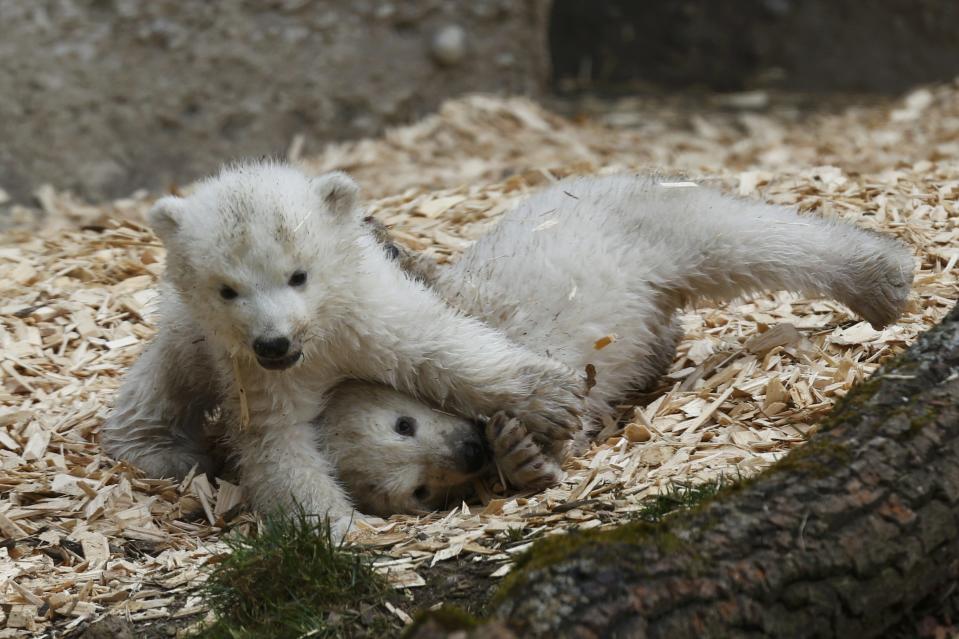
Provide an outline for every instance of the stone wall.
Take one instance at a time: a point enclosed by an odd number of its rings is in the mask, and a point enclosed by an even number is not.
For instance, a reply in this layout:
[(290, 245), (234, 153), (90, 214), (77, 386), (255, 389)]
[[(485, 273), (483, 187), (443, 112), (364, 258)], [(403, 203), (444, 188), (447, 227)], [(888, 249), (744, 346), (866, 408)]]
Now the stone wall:
[(191, 180), (233, 157), (285, 154), (295, 135), (303, 134), (305, 153), (332, 140), (374, 134), (388, 124), (409, 121), (427, 112), (448, 96), (473, 91), (537, 94), (547, 80), (546, 26), (550, 0), (245, 0), (0, 0), (0, 187), (22, 202), (44, 181), (95, 198), (123, 195), (138, 187), (162, 188)]

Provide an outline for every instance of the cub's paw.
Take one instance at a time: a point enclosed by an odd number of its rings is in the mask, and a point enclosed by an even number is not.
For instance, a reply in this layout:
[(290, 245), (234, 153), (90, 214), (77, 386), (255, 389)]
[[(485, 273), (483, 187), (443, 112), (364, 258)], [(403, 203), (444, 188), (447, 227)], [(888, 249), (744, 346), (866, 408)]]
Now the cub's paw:
[(586, 389), (585, 380), (579, 375), (560, 363), (550, 360), (542, 360), (541, 365), (535, 368), (528, 367), (521, 371), (520, 377), (526, 380), (532, 391), (528, 396), (518, 399), (510, 409), (513, 415), (520, 420), (536, 441), (545, 445), (553, 441), (572, 439), (582, 428), (581, 415), (585, 407), (584, 398)]
[(900, 244), (883, 237), (877, 237), (875, 244), (870, 253), (850, 261), (848, 280), (843, 287), (848, 291), (846, 299), (841, 300), (876, 329), (881, 329), (895, 322), (903, 312), (913, 281), (913, 258), (907, 249)]
[(514, 488), (540, 490), (557, 483), (563, 478), (563, 472), (558, 462), (543, 451), (520, 421), (503, 412), (498, 412), (486, 423), (486, 436), (493, 450), (494, 460), (504, 477)]
[(372, 525), (375, 521), (356, 511), (346, 515), (342, 515), (335, 517), (331, 516), (329, 520), (330, 531), (332, 540), (337, 543), (343, 542), (349, 534), (357, 531), (360, 522), (366, 522)]
[(147, 477), (156, 478), (174, 478), (181, 481), (195, 468), (197, 474), (205, 474), (209, 476), (216, 476), (221, 469), (220, 465), (210, 455), (172, 449), (132, 458), (131, 463), (144, 472)]

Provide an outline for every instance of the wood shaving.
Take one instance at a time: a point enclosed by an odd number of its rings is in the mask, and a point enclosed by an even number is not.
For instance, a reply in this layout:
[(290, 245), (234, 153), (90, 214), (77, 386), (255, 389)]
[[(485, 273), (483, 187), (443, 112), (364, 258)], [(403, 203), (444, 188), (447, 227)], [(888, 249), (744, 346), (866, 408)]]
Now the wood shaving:
[[(895, 102), (803, 113), (773, 104), (766, 111), (703, 107), (697, 112), (679, 112), (667, 101), (627, 100), (568, 121), (526, 100), (475, 96), (447, 102), (437, 114), (374, 139), (329, 146), (320, 156), (300, 162), (311, 171), (342, 169), (354, 173), (370, 198), (369, 208), (406, 246), (449, 261), (494, 224), (501, 213), (542, 184), (573, 174), (644, 170), (705, 182), (725, 190), (854, 222), (901, 238), (916, 251), (917, 278), (905, 317), (896, 325), (877, 332), (836, 303), (784, 294), (767, 295), (724, 306), (702, 306), (683, 315), (686, 336), (661, 387), (638, 407), (623, 405), (623, 429), (611, 421), (593, 448), (568, 462), (562, 484), (537, 494), (505, 495), (490, 489), (480, 503), (426, 516), (399, 516), (359, 529), (352, 541), (377, 550), (377, 567), (397, 588), (420, 587), (431, 565), (453, 559), (488, 562), (494, 575), (505, 576), (513, 559), (541, 535), (612, 525), (631, 518), (646, 498), (683, 483), (753, 475), (804, 441), (840, 397), (941, 318), (958, 297), (959, 90), (953, 85), (927, 88)], [(242, 509), (242, 492), (234, 485), (192, 475), (181, 482), (149, 479), (101, 454), (96, 435), (121, 378), (154, 332), (151, 307), (165, 252), (142, 222), (150, 200), (144, 193), (95, 207), (49, 187), (40, 193), (41, 214), (14, 206), (14, 217), (33, 224), (0, 237), (0, 638), (55, 631), (68, 635), (109, 612), (141, 621), (204, 613), (203, 602), (186, 594), (203, 578), (204, 565), (226, 551), (220, 535), (256, 524)]]

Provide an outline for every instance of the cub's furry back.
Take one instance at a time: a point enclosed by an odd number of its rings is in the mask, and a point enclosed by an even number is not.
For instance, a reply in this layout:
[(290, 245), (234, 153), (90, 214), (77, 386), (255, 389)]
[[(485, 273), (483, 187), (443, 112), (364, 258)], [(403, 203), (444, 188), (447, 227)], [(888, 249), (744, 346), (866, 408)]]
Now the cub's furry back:
[[(606, 401), (622, 399), (624, 391), (646, 385), (669, 365), (679, 333), (675, 323), (676, 312), (688, 303), (705, 300), (722, 301), (761, 291), (786, 290), (836, 299), (878, 328), (893, 322), (900, 315), (909, 292), (913, 271), (912, 255), (897, 241), (841, 221), (723, 194), (705, 187), (669, 187), (653, 177), (622, 175), (568, 179), (537, 193), (506, 214), (501, 222), (464, 253), (452, 267), (428, 274), (436, 290), (453, 306), (502, 330), (515, 341), (581, 371), (589, 363), (596, 368), (598, 385), (589, 393), (596, 409), (606, 409)], [(605, 337), (614, 341), (598, 350)]]

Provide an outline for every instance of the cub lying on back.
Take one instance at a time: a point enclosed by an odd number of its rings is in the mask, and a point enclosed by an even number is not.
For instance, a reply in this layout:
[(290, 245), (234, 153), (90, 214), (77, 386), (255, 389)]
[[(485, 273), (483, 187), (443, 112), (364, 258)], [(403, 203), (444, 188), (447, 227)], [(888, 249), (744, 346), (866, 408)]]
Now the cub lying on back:
[[(913, 268), (911, 253), (894, 240), (847, 224), (761, 203), (730, 197), (705, 188), (667, 188), (647, 177), (614, 176), (570, 179), (543, 190), (508, 213), (490, 233), (473, 244), (452, 267), (426, 270), (435, 290), (454, 307), (493, 326), (518, 343), (580, 371), (590, 364), (595, 368), (595, 385), (588, 394), (588, 414), (594, 424), (631, 390), (645, 387), (669, 367), (680, 335), (675, 313), (685, 305), (701, 299), (728, 300), (746, 293), (781, 289), (834, 298), (879, 328), (898, 318), (910, 290)], [(320, 420), (322, 445), (361, 511), (378, 514), (435, 509), (467, 492), (471, 478), (484, 469), (481, 432), (474, 422), (441, 412), (405, 394), (374, 385), (350, 381), (335, 390)], [(540, 486), (558, 479), (561, 449), (527, 431), (503, 412), (486, 425), (501, 471), (518, 487)], [(597, 341), (615, 335), (607, 347), (597, 350)], [(545, 457), (534, 440), (547, 445)]]
[(332, 475), (332, 466), (318, 445), (313, 419), (324, 406), (329, 390), (344, 378), (367, 379), (421, 397), (458, 414), (474, 417), (506, 408), (519, 414), (527, 427), (546, 439), (567, 438), (578, 426), (582, 378), (559, 362), (518, 347), (501, 333), (457, 312), (391, 262), (361, 220), (355, 182), (338, 172), (311, 179), (286, 165), (258, 163), (233, 167), (200, 184), (191, 196), (161, 198), (149, 214), (150, 222), (167, 249), (166, 277), (160, 303), (159, 334), (128, 373), (100, 437), (106, 452), (143, 468), (152, 476), (182, 476), (196, 463), (206, 471), (213, 463), (203, 430), (209, 413), (219, 408), (227, 429), (222, 443), (238, 465), (242, 483), (256, 508), (268, 511), (297, 503), (310, 513), (330, 516), (336, 535), (344, 533), (354, 513), (348, 498)]

